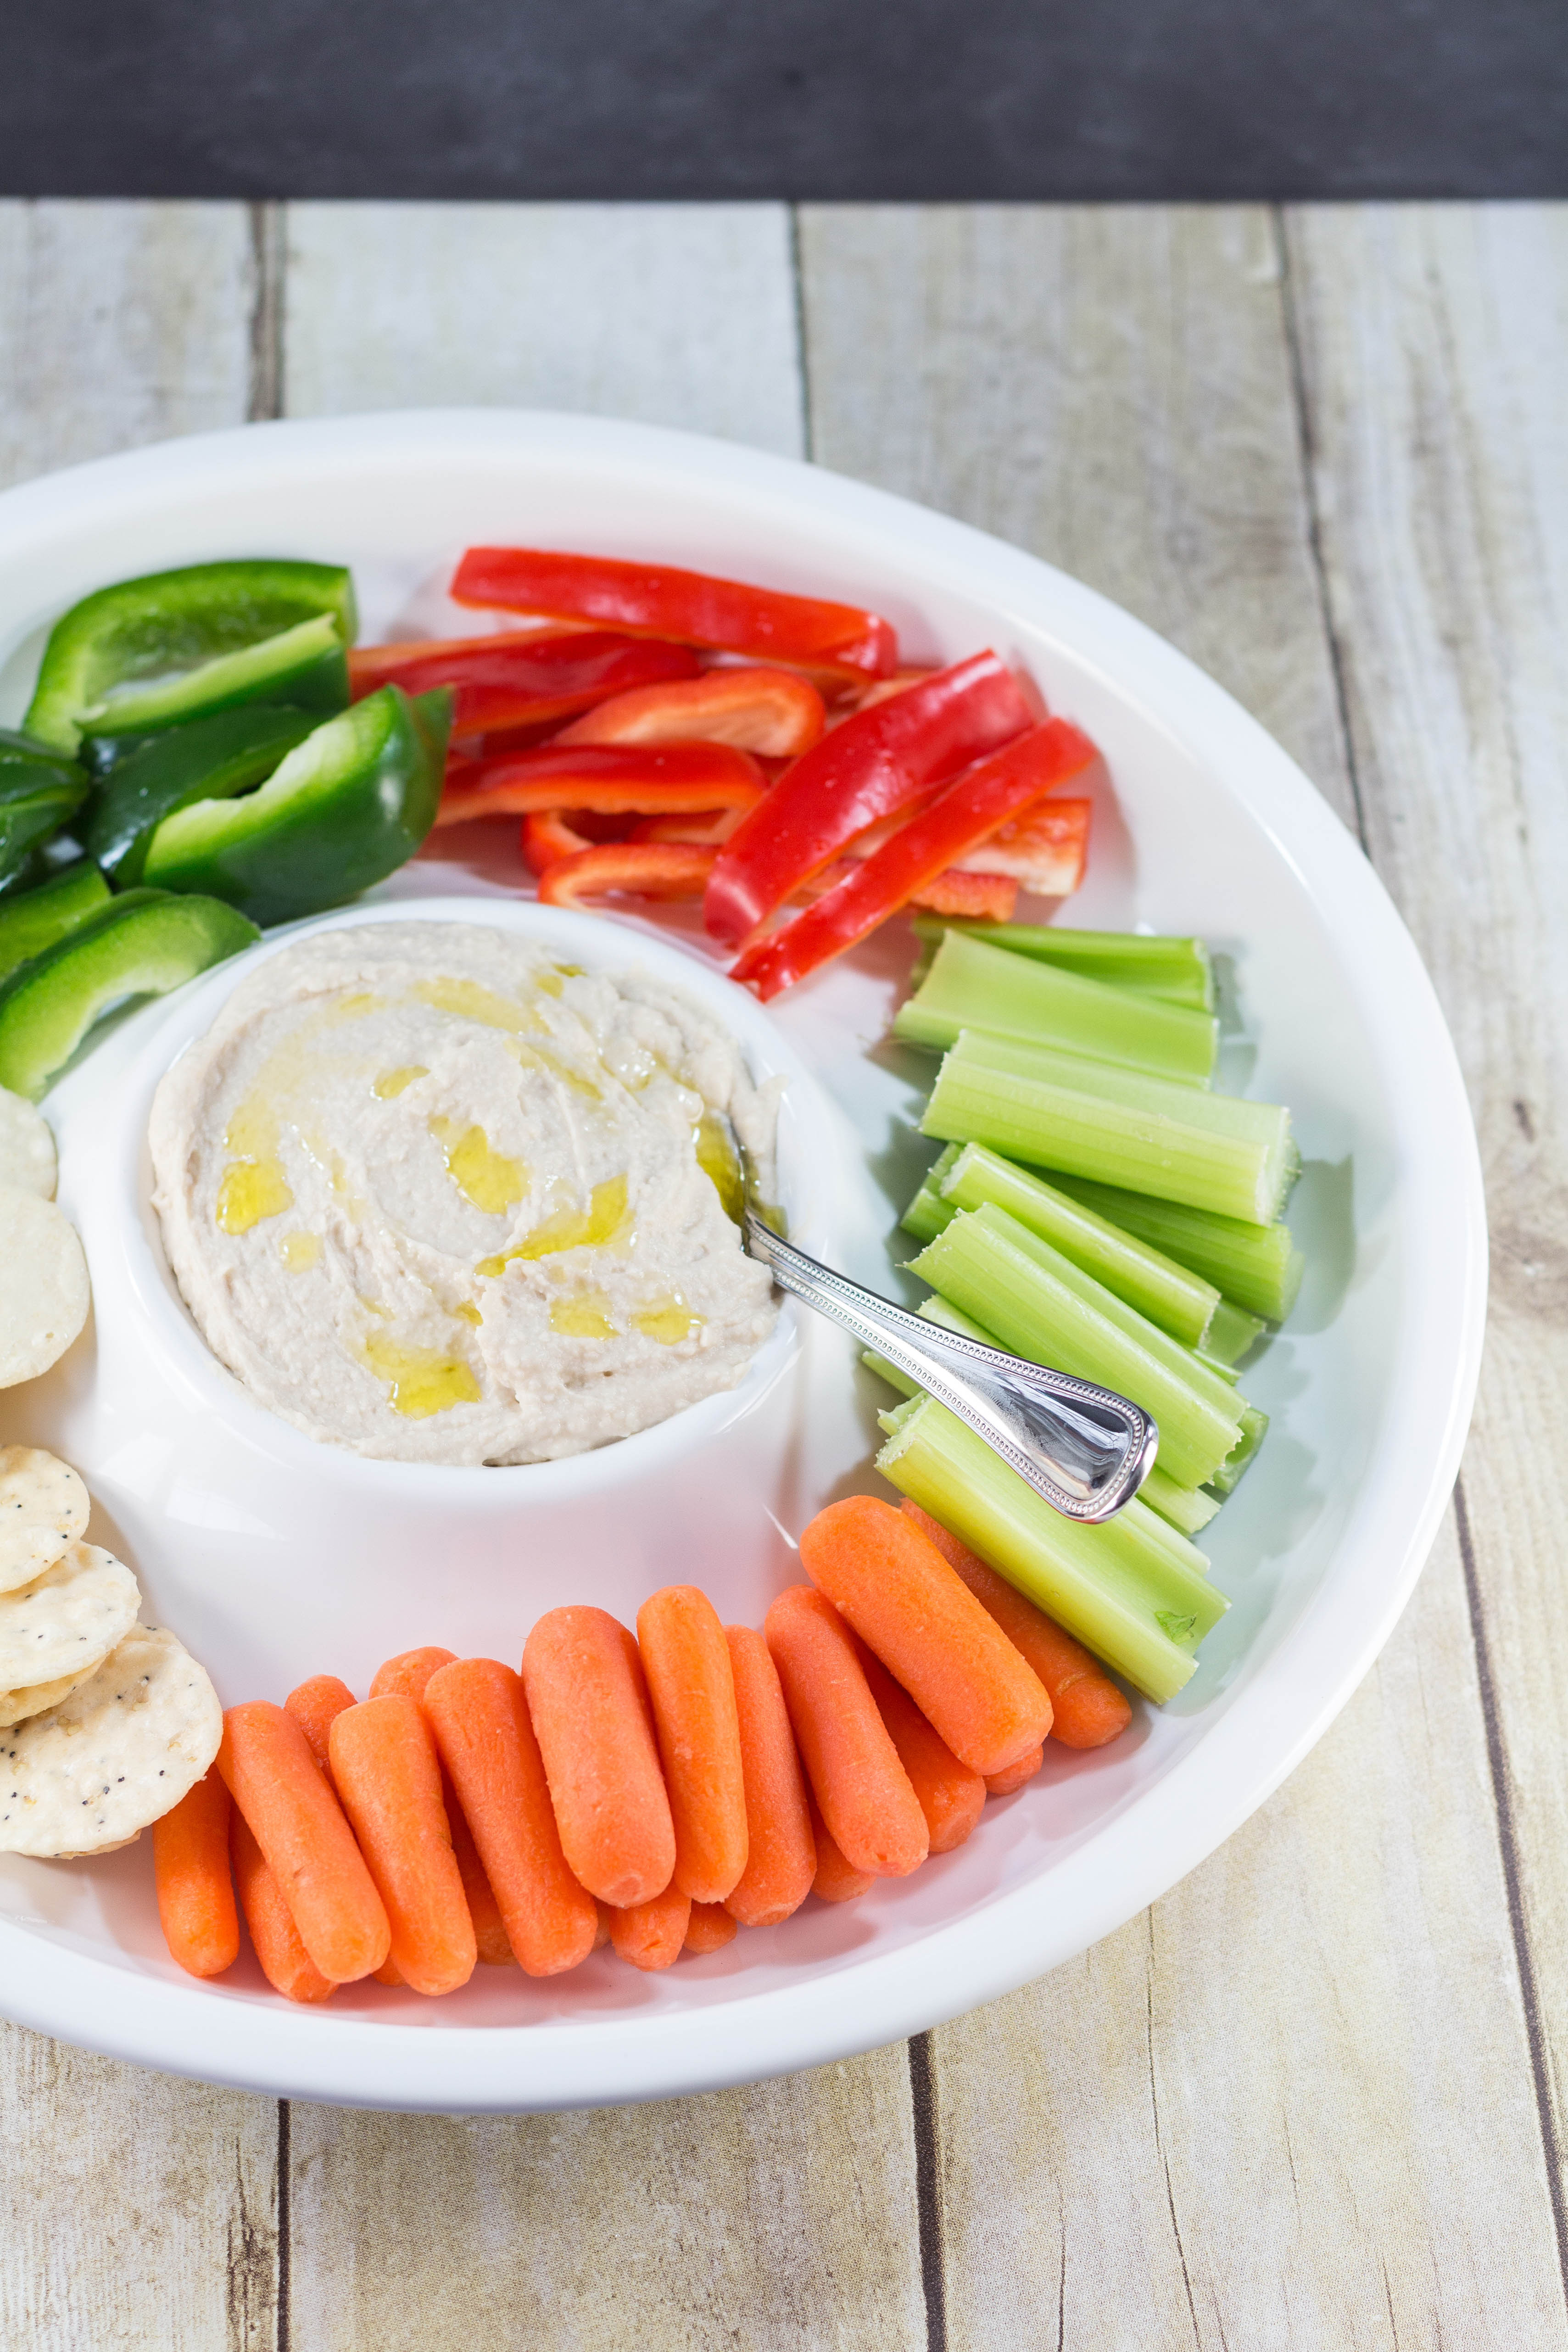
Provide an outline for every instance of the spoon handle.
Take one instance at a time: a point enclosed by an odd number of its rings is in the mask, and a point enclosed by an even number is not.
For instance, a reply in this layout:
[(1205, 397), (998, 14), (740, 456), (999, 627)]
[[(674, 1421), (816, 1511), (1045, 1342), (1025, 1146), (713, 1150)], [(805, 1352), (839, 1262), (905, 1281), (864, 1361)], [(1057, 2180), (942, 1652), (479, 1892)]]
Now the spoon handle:
[(1055, 1510), (1076, 1522), (1097, 1523), (1108, 1519), (1133, 1499), (1154, 1462), (1159, 1433), (1152, 1417), (1117, 1393), (965, 1338), (893, 1304), (824, 1266), (779, 1236), (748, 1208), (745, 1226), (747, 1252), (769, 1267), (779, 1286), (844, 1327), (963, 1420)]

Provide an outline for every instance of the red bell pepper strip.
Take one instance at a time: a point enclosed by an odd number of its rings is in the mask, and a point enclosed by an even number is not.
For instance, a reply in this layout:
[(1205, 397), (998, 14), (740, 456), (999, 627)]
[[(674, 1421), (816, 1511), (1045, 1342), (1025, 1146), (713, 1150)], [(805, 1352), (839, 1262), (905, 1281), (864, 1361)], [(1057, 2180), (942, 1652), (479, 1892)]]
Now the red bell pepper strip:
[(732, 967), (731, 977), (756, 989), (765, 1001), (857, 942), (1033, 799), (1086, 769), (1098, 755), (1090, 740), (1066, 721), (1052, 719), (969, 768), (925, 809), (915, 816), (863, 865), (782, 930), (751, 945)]
[(621, 843), (592, 846), (550, 863), (539, 882), (538, 897), (541, 903), (573, 908), (585, 900), (611, 894), (627, 894), (665, 900), (700, 899), (716, 854), (713, 850), (695, 845)]
[(852, 680), (885, 676), (897, 666), (896, 636), (890, 624), (873, 612), (668, 566), (562, 552), (514, 548), (472, 547), (463, 555), (452, 584), (451, 595), (460, 604), (591, 620), (616, 630), (778, 661)]
[(467, 640), (425, 641), (351, 649), (350, 656), (350, 694), (355, 700), (390, 682), (413, 696), (435, 686), (451, 686), (456, 694), (453, 732), (457, 738), (570, 717), (632, 688), (692, 677), (698, 671), (695, 658), (686, 648), (597, 630), (544, 635), (520, 631)]
[(561, 731), (555, 740), (561, 743), (668, 743), (697, 740), (727, 744), (769, 758), (793, 759), (810, 748), (824, 732), (825, 712), (821, 696), (810, 680), (789, 671), (748, 667), (712, 669), (696, 679), (641, 688), (600, 704)]
[(1065, 898), (1080, 887), (1085, 867), (1092, 803), (1065, 796), (1049, 798), (1022, 811), (956, 864), (958, 873), (1009, 877), (1035, 895)]
[(705, 902), (706, 927), (721, 940), (738, 942), (869, 825), (908, 807), (936, 785), (1031, 727), (1037, 717), (1018, 680), (995, 653), (987, 650), (845, 719), (789, 769), (726, 845), (714, 870)]
[(996, 923), (1010, 922), (1015, 911), (1019, 885), (1012, 877), (951, 867), (905, 902), (910, 906), (951, 918)]
[(571, 826), (559, 810), (531, 813), (524, 818), (521, 843), (524, 859), (536, 877), (542, 877), (551, 864), (595, 845)]
[(435, 822), (440, 826), (500, 814), (523, 814), (545, 809), (590, 810), (603, 814), (680, 814), (728, 808), (748, 810), (763, 797), (767, 785), (760, 771), (749, 754), (723, 744), (685, 743), (658, 746), (601, 745), (562, 747), (553, 742), (499, 761), (480, 762), (446, 782)]

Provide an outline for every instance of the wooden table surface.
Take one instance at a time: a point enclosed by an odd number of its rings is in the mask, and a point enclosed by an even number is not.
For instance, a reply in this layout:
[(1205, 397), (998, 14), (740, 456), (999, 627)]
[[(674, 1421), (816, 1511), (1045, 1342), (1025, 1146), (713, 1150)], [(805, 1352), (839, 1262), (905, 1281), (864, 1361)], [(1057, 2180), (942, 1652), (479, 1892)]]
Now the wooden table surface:
[(758, 2088), (622, 2112), (469, 2120), (338, 2111), (196, 2087), (0, 2028), (0, 2346), (35, 2352), (649, 2352), (713, 2347), (1030, 2352), (1568, 2347), (1564, 2063), (1568, 2059), (1564, 1544), (1568, 1279), (1563, 1072), (1568, 973), (1568, 207), (469, 207), (11, 203), (0, 205), (0, 481), (162, 437), (260, 418), (442, 403), (539, 404), (653, 419), (816, 459), (995, 530), (1109, 593), (1191, 654), (1278, 735), (1361, 839), (1416, 934), (1454, 1027), (1481, 1135), (1495, 1247), (1490, 1342), (1464, 1474), (1424, 1580), (1378, 1666), (1309, 1760), (1242, 1832), (1146, 1915), (1037, 1985), (905, 2045)]

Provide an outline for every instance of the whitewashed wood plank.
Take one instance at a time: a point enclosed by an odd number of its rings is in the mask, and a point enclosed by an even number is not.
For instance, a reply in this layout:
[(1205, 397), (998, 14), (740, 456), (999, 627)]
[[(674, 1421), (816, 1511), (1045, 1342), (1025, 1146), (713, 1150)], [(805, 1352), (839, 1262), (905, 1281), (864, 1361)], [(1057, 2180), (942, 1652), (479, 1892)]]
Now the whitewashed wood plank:
[[(0, 2044), (0, 2342), (37, 2352), (73, 2352), (104, 2344), (156, 2345), (172, 2352), (270, 2352), (277, 2344), (277, 2105), (169, 2079), (87, 2054), (6, 2025)], [(246, 206), (78, 203), (0, 204), (0, 480), (11, 481), (154, 438), (243, 422), (250, 397), (252, 316), (257, 296)]]
[(1327, 575), (1372, 848), (1422, 947), (1454, 1031), (1478, 1118), (1493, 1234), (1491, 1318), (1479, 1403), (1462, 1477), (1519, 1867), (1521, 1905), (1544, 2039), (1541, 2063), (1559, 2161), (1568, 2140), (1563, 2075), (1568, 2058), (1568, 1875), (1563, 1867), (1568, 1770), (1562, 1725), (1568, 1643), (1561, 1597), (1562, 1528), (1568, 1503), (1568, 205), (1354, 208), (1292, 215), (1289, 241)]
[(900, 491), (1024, 546), (1112, 596), (1174, 641), (1267, 722), (1343, 816), (1354, 818), (1310, 549), (1273, 222), (1264, 207), (805, 207), (800, 225), (812, 454), (820, 463)]
[(467, 2352), (474, 2345), (530, 2345), (553, 2352), (708, 2352), (720, 2345), (772, 2352), (803, 2346), (902, 2352), (926, 2340), (914, 2209), (915, 2168), (905, 2058), (898, 2049), (757, 2088), (649, 2107), (539, 2117), (457, 2119), (295, 2108), (293, 2130), (291, 2352), (355, 2352), (418, 2343), (423, 2352)]
[(142, 443), (245, 421), (250, 396), (252, 321), (257, 297), (250, 215), (244, 205), (6, 200), (0, 211), (0, 486)]
[[(1040, 1987), (934, 2036), (948, 2339), (954, 2347), (1208, 2345), (1464, 2342), (1495, 2249), (1504, 2249), (1501, 2340), (1562, 2342), (1562, 2293), (1487, 1762), (1485, 1729), (1451, 1544), (1370, 1691), (1252, 1826), (1145, 1920)], [(1225, 680), (1295, 751), (1346, 814), (1353, 809), (1313, 551), (1278, 245), (1261, 214), (813, 211), (802, 222), (810, 407), (818, 457), (881, 478), (1042, 551), (1140, 612)], [(1448, 2084), (1476, 2069), (1495, 2105), (1479, 2132)]]
[(447, 404), (527, 405), (604, 413), (722, 436), (791, 455), (800, 452), (802, 429), (788, 214), (772, 205), (299, 205), (288, 207), (285, 401), (292, 415)]

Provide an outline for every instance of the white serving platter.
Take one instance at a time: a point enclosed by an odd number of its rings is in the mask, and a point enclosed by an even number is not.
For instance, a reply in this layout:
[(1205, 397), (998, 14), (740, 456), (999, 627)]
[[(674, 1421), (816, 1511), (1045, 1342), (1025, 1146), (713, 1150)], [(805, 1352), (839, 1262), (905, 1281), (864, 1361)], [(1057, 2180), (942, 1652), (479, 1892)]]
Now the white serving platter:
[[(1105, 753), (1088, 878), (1067, 919), (1204, 934), (1224, 959), (1233, 1024), (1226, 1082), (1292, 1107), (1306, 1166), (1291, 1213), (1311, 1255), (1301, 1307), (1244, 1378), (1274, 1423), (1259, 1463), (1204, 1538), (1231, 1605), (1186, 1692), (1097, 1756), (1056, 1752), (1035, 1782), (988, 1812), (967, 1845), (847, 1907), (821, 1906), (653, 1978), (600, 1956), (564, 1979), (481, 1969), (464, 1993), (433, 2003), (369, 1984), (303, 2011), (272, 1995), (248, 1958), (222, 1981), (197, 1985), (169, 1961), (157, 1927), (148, 1842), (91, 1864), (0, 1860), (0, 2007), (17, 2021), (146, 2064), (282, 2095), (448, 2112), (579, 2106), (689, 2093), (826, 2062), (928, 2026), (1045, 1971), (1118, 1926), (1212, 1851), (1278, 1784), (1329, 1724), (1386, 1640), (1426, 1558), (1456, 1470), (1479, 1368), (1486, 1236), (1475, 1140), (1453, 1050), (1416, 950), (1361, 852), (1281, 749), (1218, 687), (1131, 617), (1065, 576), (986, 536), (816, 468), (655, 428), (539, 414), (455, 411), (269, 425), (162, 446), (54, 476), (0, 496), (0, 723), (16, 723), (47, 625), (70, 601), (104, 582), (179, 562), (270, 552), (352, 563), (368, 639), (472, 628), (440, 595), (453, 558), (470, 541), (559, 545), (674, 562), (874, 605), (894, 618), (912, 658), (955, 657), (988, 643), (1022, 664)], [(232, 965), (129, 1017), (54, 1089), (63, 1203), (83, 1230), (95, 1286), (94, 1325), (53, 1374), (0, 1395), (0, 1441), (49, 1444), (82, 1470), (95, 1498), (94, 1538), (123, 1550), (151, 1604), (203, 1657), (226, 1705), (333, 1671), (361, 1691), (380, 1658), (419, 1642), (515, 1658), (535, 1617), (567, 1599), (591, 1600), (627, 1618), (661, 1581), (700, 1581), (728, 1621), (756, 1622), (795, 1570), (792, 1538), (820, 1504), (853, 1488), (885, 1492), (871, 1468), (882, 1391), (836, 1334), (789, 1311), (742, 1388), (621, 1445), (560, 1464), (477, 1473), (375, 1464), (317, 1445), (256, 1410), (206, 1355), (166, 1276), (147, 1202), (141, 1125), (155, 1076), (234, 983)], [(895, 1218), (932, 1150), (912, 1131), (931, 1063), (883, 1042), (912, 953), (899, 924), (764, 1012), (728, 984), (692, 919), (555, 915), (527, 898), (513, 826), (462, 828), (341, 921), (452, 914), (549, 930), (580, 961), (642, 961), (674, 975), (729, 1019), (757, 1069), (788, 1077), (787, 1202), (806, 1245), (895, 1296), (908, 1296)]]

